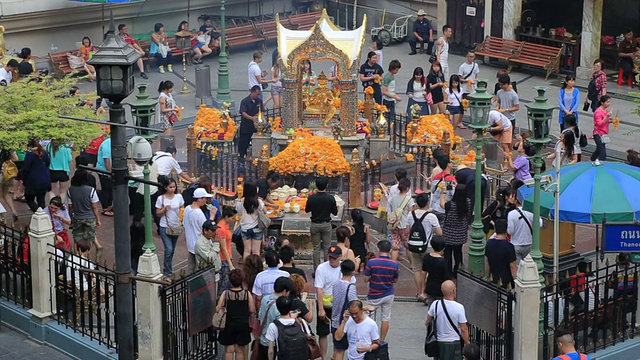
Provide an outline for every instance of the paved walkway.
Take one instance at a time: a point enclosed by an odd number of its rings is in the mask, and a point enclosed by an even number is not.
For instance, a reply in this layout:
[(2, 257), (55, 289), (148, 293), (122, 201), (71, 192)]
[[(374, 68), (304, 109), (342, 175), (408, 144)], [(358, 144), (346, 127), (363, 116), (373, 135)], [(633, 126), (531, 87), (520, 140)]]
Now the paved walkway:
[(0, 333), (0, 360), (14, 360), (18, 359), (23, 360), (38, 360), (42, 359), (53, 360), (67, 360), (73, 359), (45, 345), (41, 345), (28, 339), (26, 336), (12, 330), (6, 326), (2, 326)]

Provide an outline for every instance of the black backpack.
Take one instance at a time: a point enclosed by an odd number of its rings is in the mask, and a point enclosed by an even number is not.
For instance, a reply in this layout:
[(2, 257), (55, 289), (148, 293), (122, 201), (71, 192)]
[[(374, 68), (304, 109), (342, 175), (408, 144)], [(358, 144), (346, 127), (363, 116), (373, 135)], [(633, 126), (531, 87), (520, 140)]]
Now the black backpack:
[(425, 218), (429, 213), (429, 211), (425, 212), (419, 220), (416, 216), (415, 211), (411, 212), (415, 223), (411, 226), (408, 241), (409, 252), (422, 253), (426, 252), (429, 240), (426, 236), (426, 233), (422, 224), (422, 223)]
[(595, 77), (592, 77), (588, 85), (588, 92), (587, 96), (590, 101), (597, 101), (598, 99), (598, 93), (599, 93), (596, 86), (596, 81)]
[(297, 320), (293, 324), (285, 325), (278, 320), (273, 321), (278, 329), (277, 348), (278, 360), (309, 360), (309, 349), (307, 341), (307, 335), (305, 334)]

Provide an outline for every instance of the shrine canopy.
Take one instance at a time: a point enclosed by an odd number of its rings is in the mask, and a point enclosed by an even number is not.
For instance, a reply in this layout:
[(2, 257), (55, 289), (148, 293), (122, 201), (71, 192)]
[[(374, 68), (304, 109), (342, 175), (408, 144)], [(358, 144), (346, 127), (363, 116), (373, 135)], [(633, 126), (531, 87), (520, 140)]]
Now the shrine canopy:
[(358, 63), (361, 50), (365, 40), (366, 28), (366, 15), (364, 15), (362, 25), (355, 30), (345, 31), (340, 30), (331, 20), (327, 14), (324, 8), (321, 17), (315, 25), (309, 30), (291, 30), (284, 27), (280, 22), (279, 15), (276, 18), (278, 33), (278, 50), (285, 68), (293, 64), (288, 64), (290, 55), (299, 47), (312, 37), (314, 32), (319, 33), (331, 45), (332, 45), (347, 59), (348, 67), (353, 66), (354, 62)]

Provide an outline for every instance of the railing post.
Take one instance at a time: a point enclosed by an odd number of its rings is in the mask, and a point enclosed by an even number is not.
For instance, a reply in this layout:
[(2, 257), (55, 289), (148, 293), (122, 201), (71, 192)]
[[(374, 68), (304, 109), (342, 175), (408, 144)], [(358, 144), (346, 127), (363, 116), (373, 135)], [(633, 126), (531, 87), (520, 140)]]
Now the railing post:
[(538, 279), (538, 270), (536, 264), (529, 254), (520, 263), (517, 272), (517, 276), (515, 281), (516, 289), (515, 316), (513, 320), (515, 327), (514, 331), (515, 355), (514, 360), (521, 360), (538, 359), (539, 343), (538, 345), (539, 312), (531, 309), (539, 309), (540, 305), (540, 293), (541, 285)]
[[(352, 152), (350, 164), (349, 185), (349, 208), (358, 208), (362, 206), (362, 165), (359, 152), (355, 147)], [(339, 214), (340, 216), (343, 214)]]
[[(140, 360), (154, 360), (163, 358), (163, 343), (162, 314), (162, 303), (160, 295), (160, 285), (144, 281), (137, 281), (136, 286), (138, 334), (138, 352)], [(148, 249), (139, 259), (138, 276), (148, 278), (154, 280), (160, 280), (162, 276), (157, 255)]]
[(44, 320), (53, 314), (52, 304), (55, 304), (55, 291), (51, 291), (55, 276), (54, 272), (49, 272), (49, 260), (48, 249), (53, 249), (55, 236), (49, 216), (40, 208), (31, 218), (29, 234), (30, 261), (32, 285), (32, 308), (29, 312), (33, 318), (44, 322)]
[(198, 175), (197, 162), (197, 150), (196, 146), (197, 140), (195, 135), (195, 131), (193, 125), (190, 125), (187, 130), (186, 138), (187, 142), (187, 166), (188, 170), (191, 174)]

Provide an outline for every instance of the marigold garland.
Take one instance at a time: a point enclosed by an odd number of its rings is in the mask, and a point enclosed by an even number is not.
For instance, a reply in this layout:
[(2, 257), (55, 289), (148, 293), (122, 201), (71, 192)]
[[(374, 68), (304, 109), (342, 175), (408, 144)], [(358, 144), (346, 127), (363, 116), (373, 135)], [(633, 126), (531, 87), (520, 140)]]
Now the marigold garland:
[[(335, 176), (344, 174), (349, 172), (350, 167), (339, 144), (335, 141), (325, 137), (309, 135), (305, 131), (300, 132), (306, 136), (297, 136), (284, 150), (274, 157), (269, 160), (269, 169), (282, 174), (303, 173), (317, 173), (318, 175)], [(306, 129), (295, 129), (297, 130), (304, 130)]]
[(223, 115), (218, 109), (212, 108), (207, 108), (205, 104), (202, 104), (198, 110), (194, 124), (196, 135), (199, 140), (231, 140), (234, 138), (237, 128), (235, 123), (229, 116), (227, 119), (228, 123), (226, 132), (222, 125)]
[(374, 94), (374, 90), (372, 86), (369, 86), (365, 88), (364, 93), (369, 95), (373, 95)]
[(459, 136), (454, 136), (454, 129), (447, 116), (443, 114), (438, 114), (434, 115), (423, 115), (417, 122), (417, 129), (415, 133), (411, 130), (415, 120), (410, 122), (407, 126), (407, 142), (416, 145), (433, 145), (440, 144), (443, 139), (443, 134), (445, 130), (448, 130), (450, 135), (454, 137), (450, 140), (455, 144), (460, 144), (465, 140)]
[(274, 117), (269, 117), (268, 121), (269, 121), (271, 127), (271, 131), (282, 131), (282, 124), (281, 117), (280, 116), (273, 118)]

